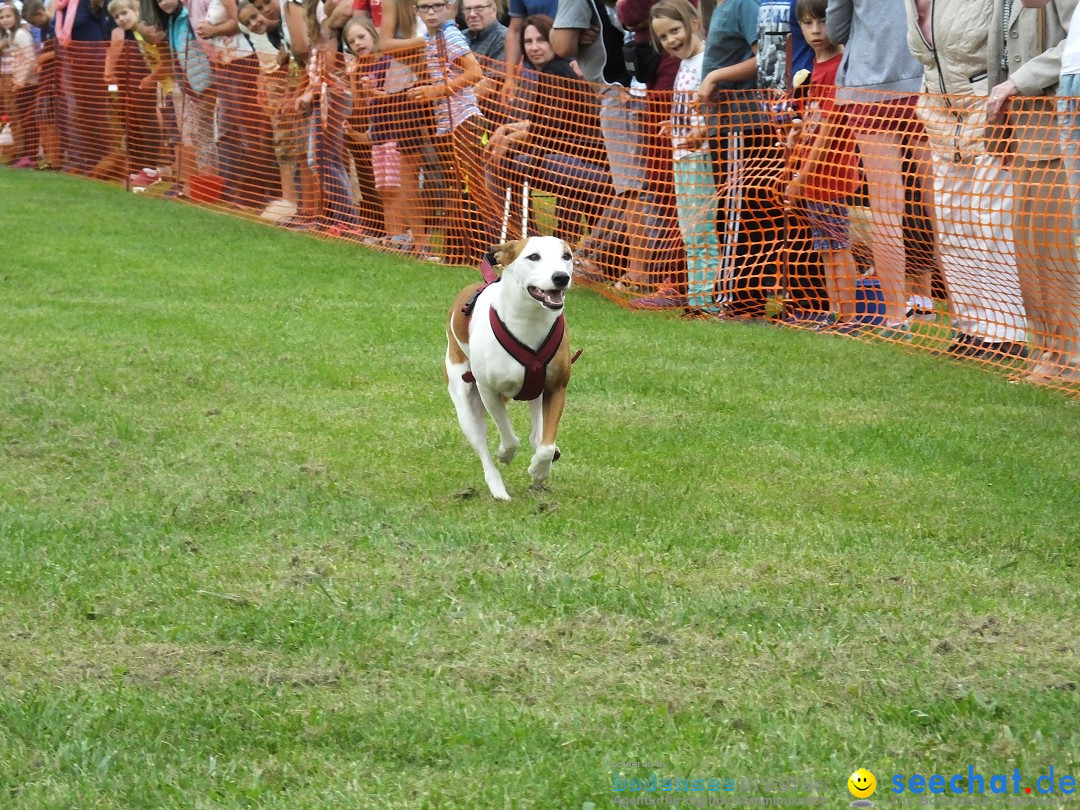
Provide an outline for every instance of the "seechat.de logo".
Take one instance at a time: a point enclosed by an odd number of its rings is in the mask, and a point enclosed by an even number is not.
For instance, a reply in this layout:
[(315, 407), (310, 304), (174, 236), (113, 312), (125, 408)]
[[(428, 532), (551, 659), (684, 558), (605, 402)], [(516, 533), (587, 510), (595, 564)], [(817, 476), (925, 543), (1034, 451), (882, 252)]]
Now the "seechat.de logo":
[(874, 803), (868, 799), (874, 794), (877, 784), (874, 774), (865, 768), (860, 768), (851, 774), (847, 782), (848, 790), (856, 800), (849, 805), (853, 807), (874, 807)]

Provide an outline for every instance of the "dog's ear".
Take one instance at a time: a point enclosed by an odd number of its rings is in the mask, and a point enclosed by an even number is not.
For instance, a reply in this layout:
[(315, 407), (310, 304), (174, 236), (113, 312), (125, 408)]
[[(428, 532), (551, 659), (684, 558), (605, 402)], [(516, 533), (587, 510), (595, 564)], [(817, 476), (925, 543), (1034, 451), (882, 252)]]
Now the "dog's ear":
[(498, 266), (505, 267), (512, 263), (521, 253), (525, 247), (527, 239), (522, 239), (500, 244), (493, 247), (492, 251), (495, 255)]

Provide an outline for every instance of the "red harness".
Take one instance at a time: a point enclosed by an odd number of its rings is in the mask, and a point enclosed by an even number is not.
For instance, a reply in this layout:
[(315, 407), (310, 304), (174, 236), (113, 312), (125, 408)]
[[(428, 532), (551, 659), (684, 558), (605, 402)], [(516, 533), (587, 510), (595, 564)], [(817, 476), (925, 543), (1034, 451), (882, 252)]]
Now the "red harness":
[(565, 329), (564, 317), (560, 314), (546, 337), (535, 352), (512, 334), (495, 311), (494, 307), (489, 307), (489, 321), (496, 339), (508, 354), (524, 367), (525, 373), (522, 387), (514, 399), (520, 401), (531, 401), (542, 394), (545, 386), (547, 366), (555, 355), (562, 341)]
[[(546, 381), (546, 370), (561, 344), (565, 330), (565, 318), (560, 314), (545, 339), (535, 351), (515, 337), (495, 311), (494, 307), (489, 307), (489, 320), (494, 336), (502, 348), (526, 370), (522, 387), (514, 399), (520, 401), (531, 401), (543, 393)], [(501, 281), (501, 277), (494, 275), (490, 264), (485, 261), (481, 268), (486, 283), (480, 286), (461, 309), (467, 320), (471, 317), (480, 294), (491, 284)], [(462, 380), (468, 383), (476, 382), (471, 370), (463, 373)], [(575, 362), (580, 354), (580, 349), (570, 361)]]

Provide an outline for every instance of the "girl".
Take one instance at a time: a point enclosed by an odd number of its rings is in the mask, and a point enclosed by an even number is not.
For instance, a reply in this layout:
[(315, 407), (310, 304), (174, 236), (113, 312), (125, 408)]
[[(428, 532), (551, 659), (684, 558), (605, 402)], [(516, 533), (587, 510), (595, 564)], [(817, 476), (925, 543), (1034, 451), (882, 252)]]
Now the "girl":
[(450, 252), (464, 248), (471, 261), (479, 262), (497, 240), (501, 209), (488, 194), (485, 183), (483, 146), (490, 132), (490, 126), (479, 109), (473, 87), (483, 79), (483, 72), (464, 35), (455, 25), (456, 0), (424, 0), (416, 6), (427, 30), (426, 55), (428, 83), (415, 86), (406, 92), (407, 97), (419, 103), (431, 103), (435, 113), (435, 143), (444, 176), (451, 180), (440, 202), (450, 215), (447, 243)]
[(392, 0), (384, 5), (378, 5), (378, 18), (376, 18), (374, 3), (371, 9), (373, 19), (378, 27), (383, 51), (404, 49), (418, 50), (424, 45), (426, 40), (423, 34), (423, 24), (418, 17), (414, 0)]
[(307, 66), (308, 89), (297, 99), (298, 109), (310, 112), (307, 163), (318, 179), (322, 198), (320, 215), (316, 228), (332, 235), (361, 234), (360, 220), (354, 204), (346, 161), (345, 142), (345, 126), (352, 110), (352, 96), (339, 73), (337, 37), (324, 28), (320, 19), (318, 0), (304, 0), (307, 39), (312, 47)]
[(660, 0), (650, 11), (650, 28), (655, 44), (680, 62), (674, 85), (672, 116), (665, 126), (672, 137), (677, 215), (684, 242), (687, 266), (687, 303), (691, 309), (714, 316), (723, 314), (715, 299), (716, 275), (720, 260), (715, 218), (715, 186), (705, 118), (696, 109), (693, 96), (702, 82), (702, 68), (705, 49), (699, 12), (686, 0)]
[(180, 130), (181, 144), (178, 149), (177, 172), (178, 184), (164, 193), (171, 197), (187, 197), (191, 173), (216, 174), (217, 158), (214, 135), (215, 97), (210, 61), (197, 41), (189, 20), (187, 8), (178, 0), (157, 0), (157, 26), (166, 33), (172, 54), (171, 67), (173, 78), (172, 98)]
[(350, 65), (355, 97), (366, 101), (366, 118), (370, 123), (369, 131), (371, 160), (374, 174), (374, 184), (382, 199), (385, 227), (389, 246), (426, 254), (427, 248), (423, 214), (416, 202), (419, 198), (420, 153), (416, 150), (400, 149), (399, 138), (412, 123), (398, 116), (403, 99), (392, 88), (403, 89), (412, 79), (411, 73), (406, 66), (386, 55), (373, 59), (373, 55), (379, 51), (380, 36), (373, 22), (363, 15), (351, 19), (343, 29), (343, 39), (355, 58)]
[[(118, 86), (118, 105), (114, 112), (118, 116), (122, 137), (126, 137), (126, 161), (130, 161), (129, 170), (137, 173), (143, 169), (155, 170), (160, 163), (159, 144), (161, 139), (156, 116), (156, 90), (143, 84), (143, 80), (151, 75), (151, 71), (141, 50), (143, 43), (137, 29), (140, 22), (139, 6), (136, 0), (111, 0), (106, 9), (118, 26), (113, 30), (105, 64), (105, 84)], [(125, 149), (122, 141), (119, 137), (113, 148)], [(146, 175), (139, 180), (153, 181), (151, 175)]]
[(3, 106), (8, 113), (12, 129), (15, 162), (11, 165), (17, 168), (36, 168), (39, 143), (36, 121), (33, 113), (38, 79), (37, 62), (32, 35), (21, 24), (19, 13), (13, 5), (6, 4), (0, 7), (0, 81), (3, 85), (2, 93), (4, 100)]
[[(278, 169), (281, 198), (270, 202), (260, 217), (277, 221), (293, 217), (298, 213), (298, 195), (295, 176), (300, 157), (298, 120), (290, 98), (289, 55), (270, 39), (269, 33), (277, 27), (278, 17), (271, 19), (261, 12), (251, 0), (240, 0), (237, 9), (240, 31), (250, 40), (259, 63), (259, 72), (256, 83), (257, 107), (265, 111), (269, 120), (273, 152)], [(276, 3), (268, 10), (277, 15)]]

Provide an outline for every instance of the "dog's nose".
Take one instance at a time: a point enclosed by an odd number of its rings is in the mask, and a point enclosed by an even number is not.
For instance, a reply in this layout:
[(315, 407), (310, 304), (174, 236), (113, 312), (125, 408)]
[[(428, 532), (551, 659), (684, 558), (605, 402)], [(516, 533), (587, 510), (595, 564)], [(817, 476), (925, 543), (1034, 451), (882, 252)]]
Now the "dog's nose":
[(570, 282), (570, 274), (563, 272), (557, 272), (552, 275), (552, 282), (556, 288), (562, 289), (568, 286)]

